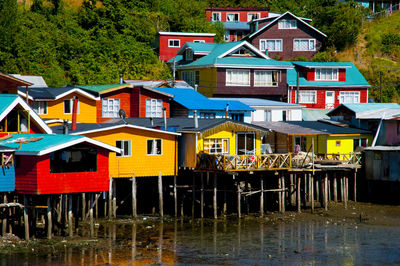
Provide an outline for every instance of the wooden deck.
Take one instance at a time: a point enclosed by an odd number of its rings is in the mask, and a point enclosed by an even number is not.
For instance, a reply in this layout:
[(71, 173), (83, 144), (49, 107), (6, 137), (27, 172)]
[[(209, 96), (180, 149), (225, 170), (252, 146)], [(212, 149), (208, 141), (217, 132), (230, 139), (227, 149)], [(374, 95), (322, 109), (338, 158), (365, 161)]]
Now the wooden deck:
[[(225, 172), (248, 171), (270, 171), (283, 170), (304, 169), (312, 167), (312, 162), (310, 167), (310, 162), (305, 160), (301, 163), (296, 165), (292, 165), (293, 153), (275, 154), (251, 155), (212, 155), (202, 153), (204, 154), (198, 154), (197, 159), (197, 164), (196, 171), (218, 171)], [(347, 154), (314, 154), (314, 165), (334, 165), (338, 167), (344, 167), (356, 168), (361, 166), (361, 153), (349, 153)]]

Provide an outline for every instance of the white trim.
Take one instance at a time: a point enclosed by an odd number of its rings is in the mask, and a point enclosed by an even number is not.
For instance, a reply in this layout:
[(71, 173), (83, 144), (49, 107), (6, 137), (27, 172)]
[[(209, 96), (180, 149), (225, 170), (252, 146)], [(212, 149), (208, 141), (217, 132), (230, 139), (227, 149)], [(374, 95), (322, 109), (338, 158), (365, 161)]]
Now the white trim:
[(272, 59), (270, 58), (255, 47), (246, 41), (244, 41), (242, 42), (230, 49), (224, 53), (218, 56), (217, 58), (222, 58), (234, 51), (241, 47), (245, 45), (251, 50), (257, 54), (265, 59)]
[[(222, 22), (222, 13), (220, 12), (212, 12), (211, 15), (211, 22)], [(213, 17), (214, 14), (219, 14), (219, 20), (214, 20)]]
[[(247, 69), (243, 70), (247, 72), (248, 72), (248, 84), (228, 84), (228, 71), (232, 71), (232, 69), (226, 69), (225, 74), (226, 77), (225, 82), (225, 86), (236, 86), (241, 87), (246, 86), (244, 87), (251, 86), (251, 71)], [(236, 68), (235, 70), (237, 70)]]
[(194, 33), (186, 32), (159, 32), (160, 35), (169, 35), (186, 36), (197, 36), (212, 37), (216, 35), (215, 33)]
[[(341, 85), (339, 81), (337, 85), (299, 85), (300, 88), (323, 88), (327, 87), (332, 88), (339, 88), (343, 89), (350, 88), (367, 88), (372, 86), (370, 85)], [(296, 90), (297, 85), (291, 85), (287, 84), (293, 89), (291, 90)]]
[[(316, 51), (317, 42), (316, 39), (310, 38), (294, 38), (293, 41), (293, 51), (296, 52), (312, 51)], [(305, 40), (308, 41), (308, 49), (310, 46), (310, 41), (314, 41), (314, 49), (312, 50), (295, 50), (295, 42), (296, 40), (299, 41)]]
[(134, 125), (126, 124), (128, 125), (123, 124), (125, 125), (118, 125), (105, 128), (95, 129), (77, 132), (72, 132), (69, 134), (74, 135), (82, 135), (86, 134), (99, 132), (117, 129), (122, 128), (128, 128), (139, 129), (147, 131), (161, 133), (179, 136), (181, 136), (181, 134), (179, 133), (172, 132), (156, 129), (155, 129), (144, 127)]
[[(146, 152), (147, 156), (162, 156), (163, 154), (163, 139), (159, 138), (148, 138), (150, 139), (146, 139)], [(152, 141), (154, 146), (154, 142), (155, 144), (156, 142), (157, 141), (160, 140), (161, 144), (160, 146), (161, 150), (160, 154), (154, 153), (150, 153), (149, 155), (148, 150), (148, 145), (149, 141)]]
[[(75, 88), (58, 95), (54, 98), (43, 98), (45, 99), (38, 98), (34, 98), (30, 95), (28, 95), (28, 98), (29, 100), (36, 101), (52, 101), (57, 100), (66, 96), (70, 94), (75, 92), (82, 95), (97, 101), (98, 100), (100, 100), (100, 97), (97, 97), (91, 94), (86, 92), (82, 89), (78, 88)], [(26, 97), (26, 93), (23, 92), (18, 90), (18, 94), (25, 99)], [(28, 94), (29, 94), (29, 88), (28, 90)]]
[[(253, 73), (254, 73), (253, 80), (253, 86), (256, 87), (278, 87), (278, 81), (275, 81), (275, 86), (273, 81), (271, 84), (256, 85), (256, 72), (270, 72), (271, 76), (271, 81), (274, 74), (272, 70), (254, 70)], [(276, 74), (277, 80), (278, 78), (278, 74)], [(276, 70), (275, 72), (277, 72)]]
[(205, 40), (193, 40), (193, 43), (205, 43)]
[[(317, 104), (318, 100), (317, 99), (317, 91), (315, 90), (300, 90), (298, 96), (299, 97), (298, 102), (300, 104)], [(301, 94), (304, 93), (313, 93), (314, 95), (315, 102), (314, 100), (314, 102), (308, 101), (301, 101)]]
[[(181, 40), (179, 39), (168, 39), (168, 47), (173, 48), (180, 48), (181, 46)], [(178, 41), (178, 46), (171, 46), (170, 43), (172, 41)]]
[[(335, 81), (339, 81), (339, 69), (329, 68), (329, 70), (332, 70), (331, 77), (332, 75), (332, 79), (321, 79), (321, 70), (325, 70), (326, 72), (326, 69), (322, 67), (320, 68), (315, 68), (314, 71), (314, 80), (317, 81), (328, 81), (326, 82)], [(318, 80), (317, 77), (317, 70), (319, 70), (320, 74), (320, 78)], [(333, 73), (335, 69), (336, 71), (336, 77), (337, 78), (333, 79), (334, 74)], [(324, 74), (327, 75), (327, 73)]]
[[(226, 13), (226, 22), (240, 22), (240, 13), (236, 12), (229, 12), (231, 13)], [(238, 20), (230, 21), (228, 19), (228, 15), (238, 15)]]
[(252, 65), (233, 65), (215, 64), (211, 64), (207, 65), (202, 65), (198, 66), (196, 65), (190, 66), (192, 65), (180, 66), (175, 67), (179, 70), (184, 70), (189, 69), (187, 70), (206, 68), (212, 67), (229, 68), (234, 68), (253, 69), (272, 69), (276, 70), (283, 69), (292, 69), (295, 67), (291, 66), (272, 66)]
[(247, 22), (255, 21), (257, 19), (249, 20), (249, 14), (253, 14), (251, 15), (256, 14), (258, 15), (258, 19), (262, 18), (261, 17), (261, 12), (247, 12)]
[(264, 42), (271, 41), (281, 41), (281, 49), (279, 50), (268, 50), (268, 52), (282, 52), (283, 50), (283, 39), (260, 39), (259, 42), (260, 51), (266, 51), (267, 49), (262, 50), (261, 47), (261, 42), (264, 41)]
[[(123, 148), (119, 149), (121, 150), (121, 153), (116, 153), (116, 157), (132, 157), (132, 144), (131, 146), (132, 141), (130, 140), (115, 140), (115, 147), (117, 147), (117, 142), (120, 141), (121, 143), (121, 147), (123, 147), (124, 142), (128, 142), (129, 144), (129, 154), (127, 155), (123, 155), (124, 150)], [(122, 155), (117, 155), (120, 154)]]
[[(24, 93), (19, 90), (18, 91), (18, 95), (24, 98), (25, 100), (26, 98), (26, 93)], [(33, 101), (32, 95), (31, 97), (29, 94), (28, 99)]]
[[(306, 66), (298, 64), (295, 63), (297, 62), (292, 62), (293, 64), (298, 66), (301, 67), (312, 69), (319, 68), (325, 68), (329, 69), (327, 68), (336, 69), (344, 69), (351, 68), (351, 66), (338, 66), (340, 65), (336, 66)], [(326, 63), (329, 64), (329, 62)]]
[(313, 29), (322, 35), (326, 37), (327, 37), (327, 35), (323, 33), (309, 24), (298, 17), (292, 14), (292, 13), (288, 11), (281, 15), (282, 16), (277, 17), (269, 23), (263, 27), (261, 28), (257, 31), (250, 35), (248, 38), (252, 38), (253, 36), (257, 34), (261, 31), (268, 27), (274, 23), (287, 14), (291, 15), (293, 17), (307, 26)]
[[(297, 20), (295, 19), (281, 19), (279, 20), (278, 21), (278, 29), (283, 30), (285, 30), (298, 29), (297, 24)], [(291, 27), (291, 26), (287, 28), (285, 27), (280, 27), (280, 22), (290, 22), (293, 21), (295, 22), (295, 26), (293, 27)]]

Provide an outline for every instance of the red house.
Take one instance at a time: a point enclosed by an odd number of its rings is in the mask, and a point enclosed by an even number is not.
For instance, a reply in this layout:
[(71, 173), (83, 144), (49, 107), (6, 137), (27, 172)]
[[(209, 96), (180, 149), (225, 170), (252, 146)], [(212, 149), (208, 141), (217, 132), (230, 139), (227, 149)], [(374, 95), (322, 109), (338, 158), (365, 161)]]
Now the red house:
[(206, 10), (206, 20), (210, 22), (222, 22), (225, 28), (226, 32), (225, 37), (225, 41), (229, 42), (234, 41), (239, 41), (246, 35), (250, 32), (250, 25), (247, 23), (253, 20), (268, 17), (269, 13), (269, 8), (242, 8), (220, 7), (207, 7)]
[(159, 54), (159, 59), (162, 61), (167, 61), (175, 57), (180, 48), (187, 42), (202, 43), (210, 43), (214, 42), (215, 33), (198, 33), (176, 32), (159, 32), (158, 48)]
[(288, 76), (287, 80), (288, 86), (288, 94), (289, 103), (297, 103), (306, 106), (307, 108), (332, 109), (341, 104), (352, 103), (368, 103), (368, 88), (371, 87), (353, 63), (331, 62), (291, 62), (296, 67), (288, 70)]
[(298, 17), (289, 12), (287, 12), (276, 17), (270, 17), (257, 19), (252, 21), (250, 27), (251, 28), (250, 33), (245, 39), (261, 51), (268, 53), (268, 56), (272, 58), (287, 59), (296, 58), (302, 56), (311, 59), (316, 53), (320, 51), (327, 36), (323, 33), (309, 24), (310, 19)]

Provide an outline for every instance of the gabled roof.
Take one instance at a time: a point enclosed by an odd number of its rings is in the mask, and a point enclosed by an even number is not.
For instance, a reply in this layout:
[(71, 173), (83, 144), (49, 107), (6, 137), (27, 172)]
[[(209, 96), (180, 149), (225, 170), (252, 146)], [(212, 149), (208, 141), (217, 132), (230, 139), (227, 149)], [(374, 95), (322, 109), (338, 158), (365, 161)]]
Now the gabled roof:
[(11, 74), (9, 75), (22, 80), (33, 84), (29, 86), (29, 88), (40, 87), (48, 87), (45, 81), (42, 76), (38, 75), (28, 75), (15, 74)]
[(254, 109), (244, 104), (239, 101), (228, 100), (222, 101), (214, 101), (206, 97), (200, 93), (192, 89), (178, 88), (155, 88), (158, 90), (170, 94), (174, 96), (173, 100), (186, 108), (190, 110), (217, 110), (222, 111), (226, 110), (226, 104), (229, 104), (229, 111), (254, 111)]
[(306, 79), (306, 78), (300, 70), (292, 69), (287, 69), (287, 84), (290, 86), (297, 86), (297, 72), (299, 72), (299, 87), (339, 87), (343, 86), (348, 87), (371, 87), (366, 80), (354, 64), (350, 62), (321, 62), (317, 63), (307, 62), (293, 62), (291, 63), (299, 65), (303, 63), (306, 65), (316, 65), (320, 68), (335, 68), (346, 68), (346, 81), (310, 81)]
[(5, 81), (16, 85), (17, 86), (29, 86), (34, 85), (31, 83), (18, 78), (0, 72), (0, 80), (5, 80)]
[(292, 108), (304, 108), (304, 106), (299, 104), (295, 104), (277, 101), (267, 100), (268, 99), (254, 98), (224, 98), (226, 97), (221, 98), (217, 97), (219, 98), (209, 98), (212, 100), (233, 101), (239, 101), (249, 106), (256, 106), (271, 107)]
[(88, 143), (108, 150), (114, 152), (120, 152), (120, 149), (104, 143), (82, 136), (66, 135), (44, 134), (12, 134), (11, 138), (1, 141), (0, 142), (0, 147), (7, 149), (14, 149), (16, 155), (28, 155), (39, 156), (43, 155), (59, 150), (78, 144), (83, 143)]
[[(28, 89), (29, 100), (56, 100), (64, 97), (68, 95), (73, 93), (77, 93), (90, 99), (95, 100), (99, 100), (99, 93), (90, 91), (89, 92), (82, 89), (78, 87), (67, 85), (69, 86), (57, 87), (33, 87)], [(18, 90), (19, 95), (25, 98), (26, 96), (26, 87), (19, 87)]]
[[(260, 19), (254, 19), (250, 22), (249, 23), (253, 22), (254, 21), (263, 21), (275, 19), (277, 17), (279, 17), (284, 13), (270, 12), (268, 13), (268, 17), (258, 18)], [(299, 18), (306, 21), (311, 22), (312, 20), (313, 19), (301, 17), (296, 16)]]
[(252, 38), (254, 36), (258, 34), (266, 29), (271, 26), (282, 18), (288, 15), (300, 22), (304, 24), (306, 26), (310, 28), (315, 31), (321, 35), (325, 37), (327, 37), (327, 35), (323, 33), (309, 24), (299, 17), (295, 16), (295, 15), (288, 11), (286, 12), (280, 16), (279, 16), (272, 20), (272, 21), (261, 28), (248, 36), (248, 38)]
[(400, 105), (396, 103), (350, 103), (348, 104), (341, 104), (327, 113), (328, 116), (330, 116), (338, 110), (343, 108), (347, 109), (356, 114), (365, 112), (370, 111), (375, 111), (388, 108), (393, 109), (400, 109)]
[(77, 85), (77, 87), (84, 89), (88, 91), (96, 92), (101, 94), (117, 90), (125, 88), (129, 88), (133, 87), (129, 84), (124, 84), (117, 83), (119, 84), (108, 84), (90, 85)]
[[(293, 68), (293, 66), (290, 62), (273, 60), (271, 59), (252, 45), (244, 40), (240, 42), (236, 42), (222, 43), (216, 44), (210, 53), (194, 61), (179, 61), (177, 68), (187, 68), (220, 67), (231, 67), (233, 68), (238, 67), (242, 68), (281, 69)], [(228, 56), (232, 53), (237, 50), (242, 48), (242, 47), (246, 48), (254, 54), (254, 56)], [(200, 44), (195, 49), (201, 50), (201, 44)]]
[(7, 94), (0, 94), (0, 121), (1, 121), (18, 105), (19, 105), (25, 110), (29, 111), (30, 118), (34, 120), (43, 131), (51, 135), (52, 131), (42, 119), (32, 109), (22, 98), (17, 95)]

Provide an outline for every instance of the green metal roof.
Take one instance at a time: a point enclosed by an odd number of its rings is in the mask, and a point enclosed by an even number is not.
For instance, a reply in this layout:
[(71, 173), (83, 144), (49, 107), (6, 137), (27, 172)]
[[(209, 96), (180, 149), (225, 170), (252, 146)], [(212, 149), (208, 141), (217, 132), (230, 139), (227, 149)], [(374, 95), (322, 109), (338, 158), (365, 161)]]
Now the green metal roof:
[(78, 85), (77, 87), (84, 89), (101, 93), (102, 92), (111, 89), (120, 87), (126, 85), (130, 85), (128, 84), (106, 84), (104, 85)]
[(383, 109), (390, 108), (399, 108), (400, 110), (400, 105), (396, 103), (350, 103), (348, 104), (342, 104), (337, 107), (334, 109), (330, 110), (330, 112), (328, 112), (328, 115), (338, 109), (344, 107), (354, 112), (354, 113), (358, 113)]
[(19, 97), (18, 95), (10, 94), (0, 94), (0, 114), (1, 114), (6, 111), (11, 104)]
[(193, 51), (198, 52), (210, 52), (219, 44), (215, 43), (199, 43), (187, 42), (189, 43), (185, 43), (187, 47), (192, 49)]
[(329, 109), (315, 109), (305, 108), (303, 109), (302, 110), (302, 120), (305, 121), (317, 121), (323, 119), (328, 119), (330, 118), (326, 115), (329, 111)]
[[(307, 65), (312, 63), (316, 66), (323, 67), (328, 67), (337, 66), (338, 68), (342, 67), (346, 67), (346, 81), (308, 81), (303, 75), (301, 71), (299, 71), (299, 83), (300, 87), (361, 87), (369, 87), (369, 84), (353, 63), (349, 62), (343, 63), (337, 63), (336, 61), (334, 66), (332, 62), (306, 62)], [(297, 73), (296, 69), (287, 69), (287, 82), (289, 86), (297, 86)], [(299, 65), (299, 62), (293, 62), (293, 64)]]

